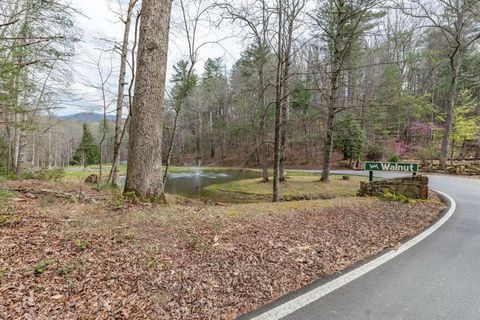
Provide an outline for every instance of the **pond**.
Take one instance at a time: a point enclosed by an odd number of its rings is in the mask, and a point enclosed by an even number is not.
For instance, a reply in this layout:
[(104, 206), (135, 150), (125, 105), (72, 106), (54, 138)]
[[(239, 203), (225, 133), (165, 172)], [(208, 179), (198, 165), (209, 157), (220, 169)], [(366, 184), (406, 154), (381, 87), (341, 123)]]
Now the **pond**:
[[(246, 179), (258, 178), (262, 174), (248, 170), (241, 170), (227, 169), (220, 171), (206, 168), (204, 169), (189, 168), (181, 172), (168, 173), (167, 177), (167, 181), (165, 189), (165, 193), (175, 194), (195, 198), (207, 198), (211, 197), (208, 193), (204, 192), (204, 188), (211, 185), (224, 183)], [(125, 184), (125, 177), (121, 177), (121, 182)]]

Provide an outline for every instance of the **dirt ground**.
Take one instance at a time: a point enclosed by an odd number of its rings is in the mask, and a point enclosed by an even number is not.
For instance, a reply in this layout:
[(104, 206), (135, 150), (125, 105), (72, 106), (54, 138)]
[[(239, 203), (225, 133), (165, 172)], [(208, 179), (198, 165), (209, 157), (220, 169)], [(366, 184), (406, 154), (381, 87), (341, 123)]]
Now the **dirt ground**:
[(395, 248), (402, 239), (414, 235), (429, 225), (445, 206), (435, 197), (428, 201), (409, 203), (392, 202), (374, 198), (344, 198), (291, 202), (277, 204), (265, 203), (226, 205), (211, 205), (170, 196), (170, 206), (158, 206), (133, 204), (112, 193), (95, 191), (86, 186), (39, 182), (8, 182), (0, 187), (19, 190), (13, 194), (5, 195), (0, 203), (0, 319), (232, 319), (317, 279), (339, 271), (387, 248)]

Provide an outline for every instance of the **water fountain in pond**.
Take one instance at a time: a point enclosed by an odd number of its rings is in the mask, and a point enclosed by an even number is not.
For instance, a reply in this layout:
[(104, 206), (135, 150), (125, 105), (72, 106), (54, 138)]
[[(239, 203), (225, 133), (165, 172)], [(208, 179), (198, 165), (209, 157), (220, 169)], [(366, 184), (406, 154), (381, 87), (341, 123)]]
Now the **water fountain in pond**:
[(201, 160), (199, 158), (195, 163), (195, 169), (196, 175), (200, 175)]
[(200, 193), (201, 191), (201, 185), (200, 174), (201, 160), (199, 159), (197, 159), (196, 163), (196, 167), (195, 171), (196, 175), (196, 179), (195, 180), (196, 184), (195, 186), (197, 193)]

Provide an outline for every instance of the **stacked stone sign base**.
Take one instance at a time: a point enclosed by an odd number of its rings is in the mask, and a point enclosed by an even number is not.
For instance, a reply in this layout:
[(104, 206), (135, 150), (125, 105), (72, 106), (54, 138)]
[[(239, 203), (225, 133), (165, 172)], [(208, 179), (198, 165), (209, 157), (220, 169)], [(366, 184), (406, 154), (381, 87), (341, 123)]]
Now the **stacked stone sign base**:
[(429, 194), (429, 190), (428, 186), (429, 182), (428, 177), (424, 176), (415, 176), (411, 177), (398, 178), (369, 182), (361, 182), (359, 196), (381, 196), (387, 191), (394, 194), (401, 195), (414, 199), (428, 199)]

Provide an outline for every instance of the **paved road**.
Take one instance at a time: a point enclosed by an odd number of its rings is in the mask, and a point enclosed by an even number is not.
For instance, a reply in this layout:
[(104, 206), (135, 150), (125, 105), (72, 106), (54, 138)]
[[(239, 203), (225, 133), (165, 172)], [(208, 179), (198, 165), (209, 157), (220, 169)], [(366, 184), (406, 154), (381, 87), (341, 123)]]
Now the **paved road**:
[(343, 320), (382, 319), (394, 320), (399, 319), (480, 319), (480, 180), (451, 177), (431, 176), (431, 188), (448, 194), (457, 201), (457, 209), (452, 217), (437, 231), (417, 245), (381, 266), (318, 300), (292, 313), (284, 319), (299, 320), (339, 319)]

